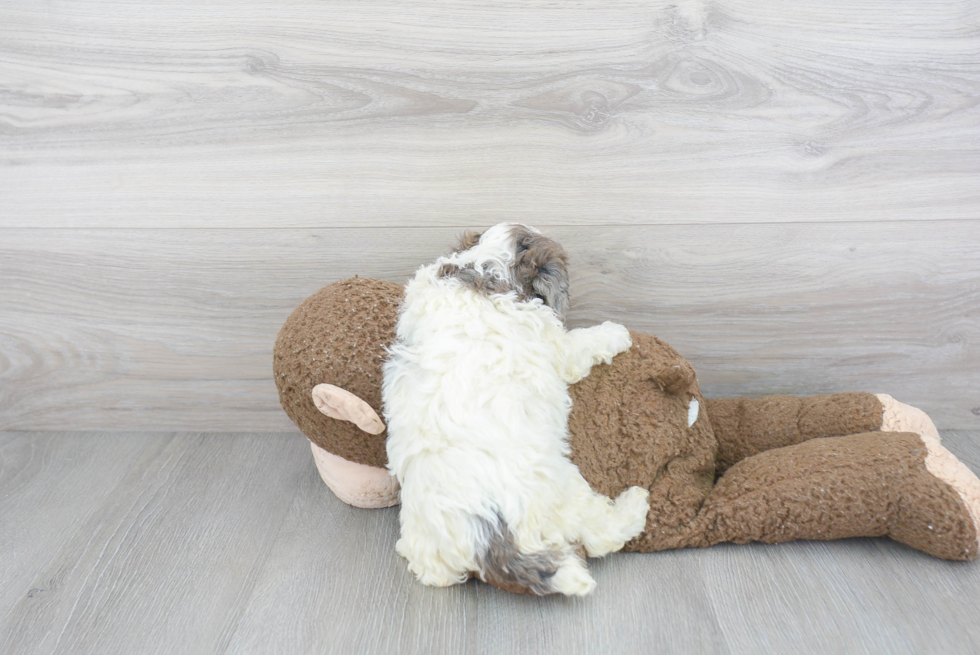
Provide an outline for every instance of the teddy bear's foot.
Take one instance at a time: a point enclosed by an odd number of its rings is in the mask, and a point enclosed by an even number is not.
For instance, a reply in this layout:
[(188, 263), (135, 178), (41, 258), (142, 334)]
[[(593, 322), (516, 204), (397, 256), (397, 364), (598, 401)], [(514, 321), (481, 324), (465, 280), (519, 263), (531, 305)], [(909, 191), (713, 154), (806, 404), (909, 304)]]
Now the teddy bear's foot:
[(913, 505), (899, 510), (900, 523), (890, 535), (898, 540), (925, 551), (949, 559), (973, 560), (977, 557), (980, 546), (980, 481), (974, 473), (943, 446), (937, 439), (923, 435), (918, 435), (927, 452), (924, 464), (929, 475), (951, 488), (962, 502), (963, 521), (973, 528), (960, 538), (947, 540), (945, 536), (935, 534), (940, 527), (933, 515), (935, 498), (930, 498), (918, 506)]
[(886, 394), (875, 394), (882, 406), (882, 416), (880, 430), (886, 432), (911, 432), (940, 441), (940, 435), (931, 418), (923, 411), (917, 408), (900, 402)]
[(352, 462), (327, 451), (311, 442), (311, 448), (317, 469), (322, 479), (340, 500), (355, 507), (364, 508), (381, 508), (399, 504), (399, 485), (396, 478), (385, 469)]

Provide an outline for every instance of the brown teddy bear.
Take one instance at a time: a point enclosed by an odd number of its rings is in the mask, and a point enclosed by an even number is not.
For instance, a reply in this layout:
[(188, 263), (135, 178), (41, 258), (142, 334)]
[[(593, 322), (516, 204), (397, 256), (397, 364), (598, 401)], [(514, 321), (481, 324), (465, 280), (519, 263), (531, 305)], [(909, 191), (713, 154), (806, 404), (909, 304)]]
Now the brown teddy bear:
[[(980, 480), (940, 444), (938, 432), (926, 414), (884, 395), (849, 393), (807, 397), (775, 396), (756, 399), (703, 399), (692, 366), (668, 345), (653, 336), (633, 332), (633, 347), (570, 388), (573, 405), (569, 425), (572, 459), (593, 489), (612, 498), (634, 484), (650, 490), (650, 507), (645, 530), (624, 549), (646, 552), (685, 547), (704, 547), (723, 542), (782, 542), (795, 539), (832, 539), (863, 536), (887, 536), (937, 557), (958, 560), (974, 560), (980, 541)], [(391, 282), (357, 277), (328, 285), (304, 301), (285, 322), (275, 345), (274, 373), (283, 409), (311, 441), (317, 467), (326, 484), (344, 501), (359, 507), (382, 507), (398, 504), (398, 485), (386, 470), (385, 425), (380, 418), (382, 369), (387, 346), (393, 343), (403, 287)]]

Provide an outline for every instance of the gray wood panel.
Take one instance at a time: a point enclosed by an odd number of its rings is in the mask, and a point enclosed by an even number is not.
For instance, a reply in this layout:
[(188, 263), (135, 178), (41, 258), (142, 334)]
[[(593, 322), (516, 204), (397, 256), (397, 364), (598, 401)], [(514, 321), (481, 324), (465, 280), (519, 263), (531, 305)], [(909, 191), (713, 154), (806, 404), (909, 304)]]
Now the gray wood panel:
[(8, 433), (0, 435), (0, 558), (2, 571), (0, 589), (0, 607), (5, 611), (24, 595), (38, 602), (63, 584), (63, 572), (57, 562), (59, 552), (70, 545), (92, 520), (102, 505), (119, 497), (118, 485), (130, 468), (146, 463), (158, 450), (157, 439), (133, 439), (124, 434), (101, 434)]
[[(265, 230), (0, 230), (0, 429), (103, 429), (286, 430), (293, 427), (280, 409), (271, 374), (271, 351), (278, 329), (295, 305), (325, 283), (357, 274), (404, 281), (419, 263), (431, 260), (455, 239), (454, 228), (406, 229)], [(547, 230), (565, 244), (572, 257), (573, 326), (613, 319), (666, 339), (694, 363), (708, 396), (820, 393), (853, 390), (882, 391), (927, 410), (944, 429), (980, 426), (980, 221), (913, 223), (661, 226), (600, 228), (558, 227)]]
[[(423, 654), (458, 653), (761, 653), (965, 653), (980, 650), (980, 628), (975, 619), (980, 589), (980, 564), (940, 561), (886, 539), (737, 545), (650, 554), (618, 554), (589, 562), (598, 587), (587, 599), (520, 597), (474, 582), (442, 590), (418, 585), (393, 549), (397, 533), (397, 509), (357, 510), (339, 502), (318, 479), (306, 440), (298, 434), (149, 434), (0, 433), (0, 558), (4, 582), (0, 599), (0, 652), (251, 653)], [(980, 470), (980, 432), (944, 432), (944, 444), (974, 470)]]
[(231, 2), (79, 0), (68, 4), (4, 2), (0, 10), (0, 227), (275, 227), (470, 225), (522, 218), (541, 225), (978, 219), (980, 162), (980, 10), (974, 0), (903, 3), (832, 0), (824, 2), (629, 0), (573, 4), (468, 2)]
[[(34, 476), (53, 486), (72, 484), (59, 490), (66, 496), (86, 493), (78, 478), (89, 485), (108, 479), (114, 485), (110, 494), (84, 495), (71, 501), (84, 512), (78, 519), (64, 519), (65, 507), (55, 493), (36, 500), (19, 493), (12, 503), (29, 517), (0, 516), (0, 534), (17, 527), (1, 558), (12, 563), (25, 556), (46, 562), (28, 584), (4, 576), (4, 600), (13, 595), (16, 601), (0, 608), (0, 652), (120, 652), (218, 653), (224, 650), (267, 555), (307, 463), (299, 449), (283, 449), (285, 438), (258, 434), (217, 437), (201, 434), (43, 435), (51, 451), (48, 465)], [(127, 441), (140, 445), (140, 457), (120, 477), (115, 457), (132, 448)], [(0, 479), (19, 474), (18, 461), (3, 459)], [(7, 446), (40, 436), (8, 433), (0, 442)], [(75, 460), (77, 468), (70, 477), (62, 475), (61, 459)], [(48, 540), (43, 535), (56, 530), (68, 533), (61, 540)], [(77, 457), (98, 447), (101, 457)]]

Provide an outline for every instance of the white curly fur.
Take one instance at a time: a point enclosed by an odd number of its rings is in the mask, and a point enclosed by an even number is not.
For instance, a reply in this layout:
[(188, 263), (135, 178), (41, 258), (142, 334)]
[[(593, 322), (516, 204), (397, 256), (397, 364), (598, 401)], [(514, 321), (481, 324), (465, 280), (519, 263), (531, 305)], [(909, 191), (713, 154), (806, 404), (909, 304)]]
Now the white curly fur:
[(575, 547), (582, 545), (590, 556), (601, 556), (619, 549), (643, 529), (648, 509), (648, 491), (636, 486), (627, 490), (614, 502), (592, 490), (568, 457), (567, 420), (572, 403), (566, 386), (585, 377), (594, 363), (607, 362), (632, 344), (625, 327), (610, 322), (594, 327), (567, 331), (553, 311), (538, 299), (522, 302), (514, 292), (484, 295), (439, 272), (443, 264), (474, 265), (478, 271), (507, 282), (515, 255), (514, 225), (502, 224), (485, 231), (477, 245), (420, 268), (407, 286), (390, 360), (385, 364), (382, 395), (388, 430), (387, 444), (388, 466), (401, 484), (401, 535), (396, 548), (422, 583), (441, 587), (463, 582), (473, 573), (479, 574), (488, 546), (487, 525), (495, 525), (508, 533), (520, 555), (551, 553), (556, 570), (546, 576), (546, 589), (537, 593), (587, 594), (595, 585)]

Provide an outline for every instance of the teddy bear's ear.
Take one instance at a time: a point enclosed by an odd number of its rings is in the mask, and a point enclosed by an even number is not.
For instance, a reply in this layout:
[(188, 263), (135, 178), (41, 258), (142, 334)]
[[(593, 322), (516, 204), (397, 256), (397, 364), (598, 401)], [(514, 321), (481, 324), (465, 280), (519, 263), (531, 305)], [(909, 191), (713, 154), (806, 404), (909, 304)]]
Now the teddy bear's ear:
[(676, 360), (671, 362), (659, 369), (651, 372), (650, 378), (667, 393), (678, 394), (689, 391), (692, 387), (696, 379), (696, 375), (693, 368), (689, 363), (683, 360)]
[(329, 417), (354, 423), (362, 430), (373, 435), (381, 434), (387, 427), (372, 407), (365, 401), (356, 395), (342, 388), (328, 384), (319, 384), (312, 389), (312, 398), (319, 411)]

